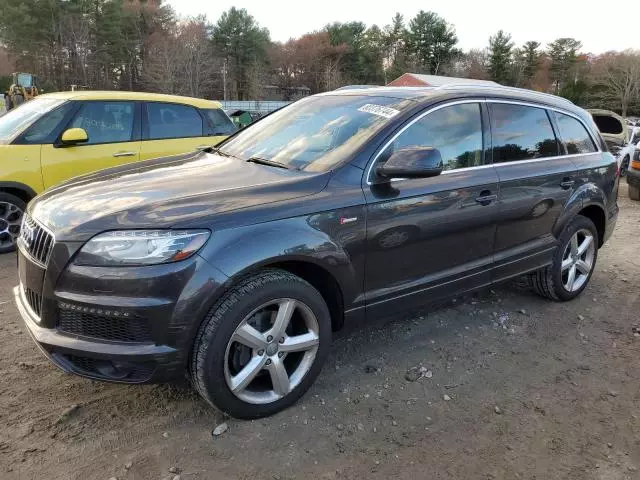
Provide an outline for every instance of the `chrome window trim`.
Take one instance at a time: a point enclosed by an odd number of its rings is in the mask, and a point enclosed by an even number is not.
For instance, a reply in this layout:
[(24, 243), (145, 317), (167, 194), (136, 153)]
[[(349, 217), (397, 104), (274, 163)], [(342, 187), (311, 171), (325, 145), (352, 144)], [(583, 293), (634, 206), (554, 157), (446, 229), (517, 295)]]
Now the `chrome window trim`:
[[(485, 99), (474, 99), (456, 100), (438, 105), (425, 111), (412, 120), (391, 137), (375, 155), (367, 171), (366, 178), (366, 184), (370, 186), (373, 184), (370, 179), (372, 170), (380, 155), (388, 148), (391, 143), (407, 129), (427, 115), (433, 112), (446, 107), (460, 104), (477, 103), (496, 103), (520, 105), (547, 110), (552, 110), (569, 116), (579, 121), (585, 128), (596, 148), (596, 152), (590, 152), (582, 154), (571, 154), (507, 162), (494, 163), (443, 171), (442, 174), (448, 174), (503, 165), (508, 165), (537, 162), (563, 158), (601, 154), (602, 151), (598, 142), (594, 140), (594, 136), (591, 130), (580, 117), (564, 109), (550, 106), (513, 100), (501, 99)], [(407, 180), (399, 178), (397, 179), (392, 179), (391, 182)]]

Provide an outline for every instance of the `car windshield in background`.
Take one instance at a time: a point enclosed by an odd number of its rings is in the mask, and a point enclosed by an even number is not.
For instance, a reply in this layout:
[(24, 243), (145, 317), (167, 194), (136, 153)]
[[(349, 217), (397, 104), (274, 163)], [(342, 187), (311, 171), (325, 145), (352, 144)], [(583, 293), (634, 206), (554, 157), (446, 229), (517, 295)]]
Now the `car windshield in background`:
[(358, 95), (312, 96), (273, 113), (264, 119), (248, 127), (222, 145), (221, 152), (244, 160), (261, 159), (280, 164), (289, 168), (307, 171), (326, 171), (338, 164), (354, 152), (399, 113), (414, 102), (395, 98)]
[(0, 117), (0, 143), (6, 142), (22, 131), (34, 121), (44, 114), (55, 108), (64, 102), (64, 100), (47, 98), (39, 98), (25, 103), (19, 107), (10, 111), (6, 114)]

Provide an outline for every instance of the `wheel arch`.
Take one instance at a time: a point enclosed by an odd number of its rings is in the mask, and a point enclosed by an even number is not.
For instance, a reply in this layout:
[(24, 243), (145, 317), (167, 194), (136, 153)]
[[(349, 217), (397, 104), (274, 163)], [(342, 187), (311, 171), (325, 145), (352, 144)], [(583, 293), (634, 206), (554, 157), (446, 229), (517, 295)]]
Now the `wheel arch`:
[(585, 183), (575, 190), (570, 198), (565, 205), (562, 212), (555, 223), (553, 231), (554, 235), (557, 239), (568, 223), (572, 221), (577, 215), (582, 215), (590, 219), (596, 227), (598, 234), (598, 248), (602, 247), (607, 223), (606, 211), (607, 199), (604, 193), (598, 186), (593, 183)]
[(329, 270), (326, 266), (314, 259), (306, 257), (280, 257), (270, 259), (247, 267), (230, 277), (225, 286), (225, 291), (231, 288), (243, 279), (260, 271), (268, 269), (280, 269), (296, 275), (309, 283), (319, 292), (327, 304), (331, 317), (332, 328), (334, 332), (340, 330), (344, 325), (344, 290), (336, 275)]
[(5, 181), (0, 181), (0, 192), (8, 193), (17, 197), (27, 203), (37, 195), (35, 191), (30, 187), (22, 183), (17, 182)]

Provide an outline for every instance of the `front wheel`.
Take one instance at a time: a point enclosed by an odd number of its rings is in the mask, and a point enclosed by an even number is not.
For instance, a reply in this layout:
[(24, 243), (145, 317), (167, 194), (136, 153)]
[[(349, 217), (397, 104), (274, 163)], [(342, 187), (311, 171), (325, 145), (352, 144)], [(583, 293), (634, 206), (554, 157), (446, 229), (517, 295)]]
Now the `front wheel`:
[(631, 200), (636, 201), (640, 201), (640, 187), (632, 185), (628, 185), (628, 195)]
[(578, 215), (573, 221), (566, 226), (559, 238), (559, 246), (554, 255), (552, 264), (531, 274), (532, 285), (536, 293), (553, 300), (562, 301), (568, 301), (576, 297), (584, 290), (590, 279), (596, 263), (598, 250), (598, 233), (592, 221), (584, 216)]
[(318, 375), (328, 354), (331, 340), (331, 323), (328, 309), (320, 293), (306, 281), (286, 271), (271, 269), (262, 271), (245, 279), (224, 295), (211, 310), (200, 329), (193, 348), (190, 372), (193, 385), (205, 400), (222, 411), (236, 418), (259, 418), (273, 414), (290, 406), (306, 392)]
[(26, 209), (26, 205), (24, 201), (17, 197), (8, 193), (0, 192), (0, 254), (11, 252), (15, 250), (17, 245), (17, 240), (20, 233), (22, 218)]

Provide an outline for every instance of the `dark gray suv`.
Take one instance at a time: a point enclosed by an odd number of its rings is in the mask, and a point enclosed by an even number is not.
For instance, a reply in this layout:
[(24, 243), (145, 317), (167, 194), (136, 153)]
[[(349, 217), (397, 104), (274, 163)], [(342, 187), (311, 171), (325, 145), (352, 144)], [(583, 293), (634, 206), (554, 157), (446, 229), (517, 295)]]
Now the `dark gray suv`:
[(303, 99), (238, 132), (215, 149), (124, 166), (76, 179), (52, 189), (30, 202), (19, 242), (19, 286), (14, 289), (16, 303), (35, 342), (49, 359), (63, 370), (94, 379), (127, 383), (165, 382), (187, 377), (208, 402), (235, 417), (249, 418), (269, 415), (290, 405), (304, 393), (318, 375), (329, 351), (332, 334), (348, 323), (404, 311), (527, 273), (536, 291), (552, 300), (570, 301), (585, 288), (593, 272), (599, 249), (610, 236), (617, 217), (618, 168), (588, 113), (562, 98), (511, 88), (450, 85), (436, 88), (377, 88), (332, 92)]

